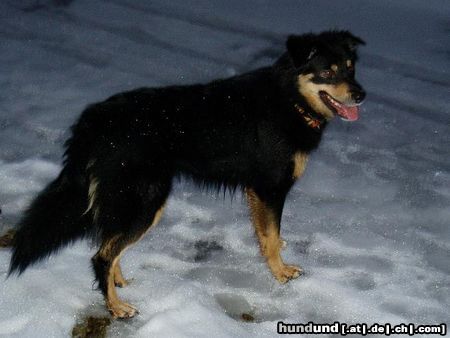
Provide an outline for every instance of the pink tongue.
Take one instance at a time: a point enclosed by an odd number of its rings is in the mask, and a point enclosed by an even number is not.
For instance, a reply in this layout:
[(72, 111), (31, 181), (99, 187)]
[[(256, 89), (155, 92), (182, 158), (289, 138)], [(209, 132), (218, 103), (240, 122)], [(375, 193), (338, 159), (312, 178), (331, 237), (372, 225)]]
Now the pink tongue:
[(358, 106), (354, 106), (350, 107), (343, 105), (339, 105), (339, 107), (336, 107), (337, 109), (338, 114), (343, 118), (349, 121), (356, 121), (359, 117), (359, 108)]

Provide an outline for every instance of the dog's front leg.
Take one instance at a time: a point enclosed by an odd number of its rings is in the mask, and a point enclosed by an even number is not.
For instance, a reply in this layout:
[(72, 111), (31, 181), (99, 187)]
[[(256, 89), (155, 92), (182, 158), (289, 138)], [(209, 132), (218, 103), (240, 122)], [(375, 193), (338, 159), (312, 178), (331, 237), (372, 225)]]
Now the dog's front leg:
[(256, 192), (250, 188), (246, 188), (246, 194), (248, 203), (254, 228), (259, 241), (261, 253), (266, 259), (271, 272), (280, 283), (285, 283), (291, 279), (297, 278), (302, 272), (300, 267), (292, 265), (286, 265), (281, 258), (280, 251), (283, 246), (284, 241), (280, 239), (280, 224), (282, 211), (286, 194), (275, 194), (268, 197)]

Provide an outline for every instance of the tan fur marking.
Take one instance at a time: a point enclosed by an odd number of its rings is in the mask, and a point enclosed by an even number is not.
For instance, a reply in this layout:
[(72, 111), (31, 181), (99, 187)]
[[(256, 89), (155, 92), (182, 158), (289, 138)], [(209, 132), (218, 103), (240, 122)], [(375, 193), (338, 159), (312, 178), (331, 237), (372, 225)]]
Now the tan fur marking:
[(128, 318), (132, 317), (137, 313), (137, 309), (131, 305), (120, 300), (117, 294), (115, 287), (114, 269), (117, 264), (118, 259), (119, 261), (119, 256), (114, 259), (114, 260), (108, 273), (106, 303), (109, 310), (114, 318)]
[(293, 156), (294, 165), (294, 169), (292, 175), (294, 179), (296, 179), (302, 175), (305, 169), (307, 163), (308, 157), (306, 153), (298, 152)]
[(106, 258), (112, 258), (112, 253), (114, 246), (117, 242), (120, 239), (121, 235), (118, 235), (114, 236), (110, 239), (104, 242), (101, 247), (99, 253), (101, 257)]
[(321, 85), (314, 84), (311, 80), (314, 75), (312, 74), (303, 75), (303, 74), (298, 77), (298, 85), (300, 94), (304, 96), (309, 105), (317, 112), (322, 114), (326, 119), (331, 119), (334, 115), (332, 111), (325, 105), (321, 99), (318, 94), (321, 89), (320, 88)]
[(280, 238), (278, 229), (279, 229), (275, 215), (265, 204), (252, 189), (246, 189), (246, 194), (253, 224), (259, 241), (261, 254), (266, 258), (269, 268), (276, 279), (281, 283), (286, 283), (289, 279), (297, 278), (300, 274), (301, 268), (294, 266), (285, 265), (281, 257), (280, 252), (283, 242)]
[[(114, 286), (124, 287), (128, 284), (127, 280), (123, 277), (119, 261), (124, 252), (132, 245), (137, 242), (148, 232), (150, 228), (158, 223), (162, 215), (165, 205), (163, 204), (155, 214), (150, 226), (140, 235), (131, 240), (114, 259), (108, 272), (107, 281), (107, 287), (106, 304), (113, 317), (118, 318), (127, 318), (132, 317), (137, 313), (137, 309), (131, 305), (121, 301), (118, 297)], [(111, 257), (113, 248), (119, 239), (120, 240), (121, 234), (113, 237), (108, 241), (102, 245), (100, 252), (101, 257)]]
[(311, 81), (314, 75), (310, 74), (304, 75), (303, 74), (298, 77), (298, 86), (300, 94), (304, 96), (309, 105), (317, 112), (323, 115), (328, 120), (334, 117), (333, 111), (329, 109), (322, 100), (319, 95), (319, 91), (325, 91), (335, 99), (345, 104), (351, 102), (351, 95), (348, 84), (346, 82), (337, 85), (327, 84), (317, 84)]
[(86, 214), (90, 211), (93, 210), (93, 217), (94, 221), (96, 221), (98, 216), (99, 211), (97, 206), (95, 206), (95, 203), (98, 185), (99, 183), (98, 179), (97, 179), (91, 175), (90, 180), (90, 184), (88, 190), (88, 198), (89, 202), (88, 207), (84, 214)]
[(345, 102), (351, 99), (350, 89), (347, 83), (340, 83), (342, 84), (335, 85), (333, 90), (329, 92), (328, 93), (334, 97), (336, 99), (341, 102)]
[[(107, 279), (106, 304), (108, 309), (111, 313), (114, 318), (127, 318), (132, 317), (136, 314), (137, 310), (132, 306), (128, 304), (121, 301), (118, 297), (115, 288), (115, 283), (116, 271), (120, 257), (121, 253), (113, 259), (113, 260), (109, 270), (107, 274)], [(110, 260), (114, 255), (114, 249), (117, 244), (117, 242), (121, 239), (121, 235), (116, 235), (109, 240), (104, 242), (101, 247), (98, 254), (106, 260)]]
[(338, 66), (335, 64), (333, 64), (332, 63), (331, 68), (334, 72), (337, 72), (338, 70)]
[(347, 67), (351, 67), (352, 65), (352, 61), (350, 60), (346, 60), (346, 63)]
[(158, 210), (155, 214), (153, 221), (151, 225), (152, 226), (156, 225), (160, 220), (162, 216), (165, 206), (165, 204), (163, 204)]
[(115, 286), (123, 288), (121, 287), (123, 287), (127, 286), (129, 283), (123, 276), (119, 261), (119, 259), (117, 259), (115, 264), (113, 267), (114, 278), (114, 282)]
[(259, 198), (255, 192), (251, 189), (246, 189), (246, 194), (249, 207), (251, 215), (252, 222), (254, 226), (256, 234), (258, 238), (260, 246), (261, 254), (266, 257), (267, 236), (266, 231), (267, 224), (275, 224), (275, 218), (273, 214), (268, 210), (263, 202)]

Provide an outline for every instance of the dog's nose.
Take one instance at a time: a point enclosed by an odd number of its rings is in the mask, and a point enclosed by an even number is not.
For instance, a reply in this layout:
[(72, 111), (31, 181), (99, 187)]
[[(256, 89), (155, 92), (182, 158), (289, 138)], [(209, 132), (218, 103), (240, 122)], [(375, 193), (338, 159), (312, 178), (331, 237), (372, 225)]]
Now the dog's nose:
[(366, 93), (362, 90), (357, 90), (359, 91), (354, 91), (352, 92), (352, 96), (353, 100), (357, 103), (361, 103), (364, 99), (366, 95)]

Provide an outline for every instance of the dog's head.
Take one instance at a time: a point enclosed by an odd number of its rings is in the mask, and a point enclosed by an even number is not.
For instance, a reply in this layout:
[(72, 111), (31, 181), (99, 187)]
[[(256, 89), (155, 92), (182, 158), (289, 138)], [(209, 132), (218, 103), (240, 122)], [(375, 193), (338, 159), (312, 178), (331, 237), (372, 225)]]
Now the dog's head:
[(358, 45), (364, 44), (363, 40), (346, 31), (330, 31), (317, 34), (293, 35), (288, 37), (287, 44), (288, 55), (295, 70), (296, 84), (299, 93), (315, 112), (320, 114), (329, 120), (337, 113), (342, 119), (353, 121), (358, 119), (359, 111), (358, 107), (364, 99), (365, 93), (361, 86), (355, 81), (355, 65), (357, 58), (356, 49)]

